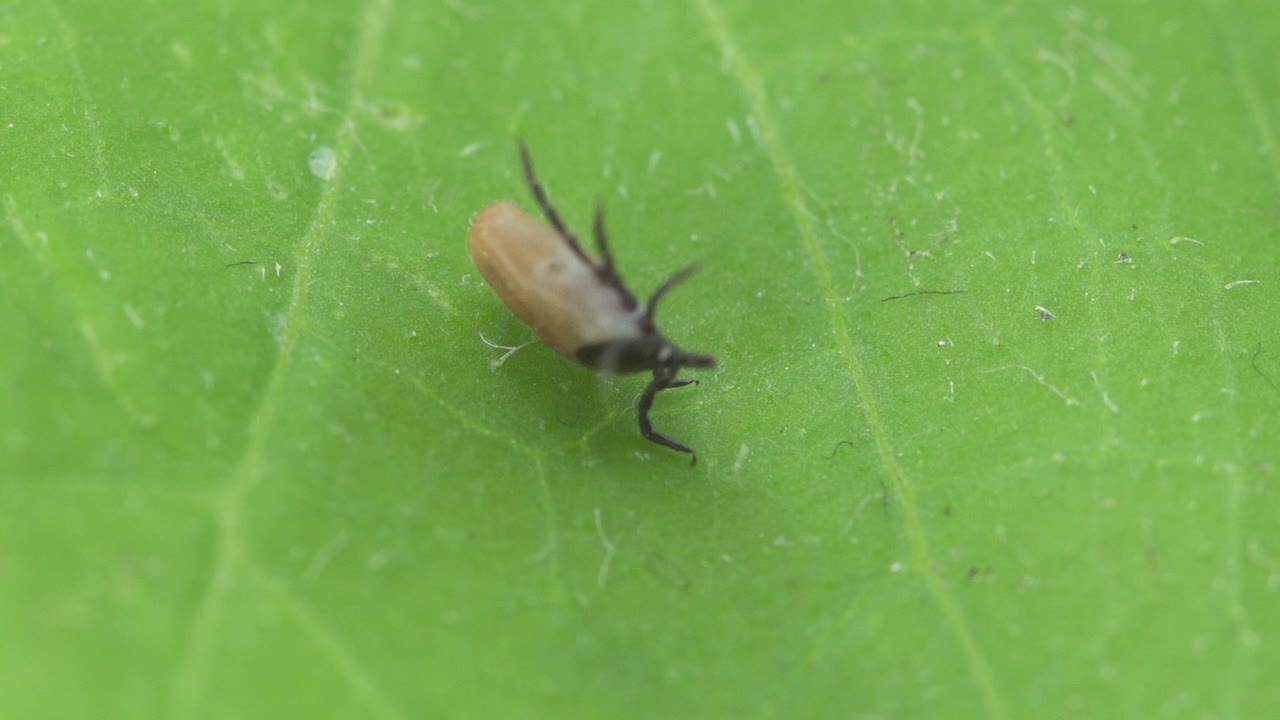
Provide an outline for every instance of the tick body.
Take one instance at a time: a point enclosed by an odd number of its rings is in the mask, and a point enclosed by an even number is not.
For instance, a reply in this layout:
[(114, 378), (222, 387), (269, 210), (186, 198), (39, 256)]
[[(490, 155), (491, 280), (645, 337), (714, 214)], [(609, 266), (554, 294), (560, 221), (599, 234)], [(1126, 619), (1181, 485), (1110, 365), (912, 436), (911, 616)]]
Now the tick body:
[(588, 254), (562, 221), (535, 175), (526, 147), (519, 144), (525, 178), (549, 225), (543, 223), (509, 202), (499, 202), (485, 208), (473, 219), (468, 238), (469, 251), (479, 271), (507, 306), (547, 344), (566, 358), (602, 373), (619, 374), (652, 371), (653, 378), (638, 401), (640, 431), (646, 439), (692, 456), (692, 463), (697, 463), (693, 449), (654, 431), (648, 416), (657, 392), (698, 382), (675, 378), (680, 368), (714, 368), (717, 360), (709, 355), (687, 352), (674, 345), (656, 327), (653, 313), (666, 292), (693, 273), (693, 266), (671, 275), (643, 304), (625, 286), (614, 265), (605, 232), (603, 206), (596, 207), (593, 229), (598, 258)]

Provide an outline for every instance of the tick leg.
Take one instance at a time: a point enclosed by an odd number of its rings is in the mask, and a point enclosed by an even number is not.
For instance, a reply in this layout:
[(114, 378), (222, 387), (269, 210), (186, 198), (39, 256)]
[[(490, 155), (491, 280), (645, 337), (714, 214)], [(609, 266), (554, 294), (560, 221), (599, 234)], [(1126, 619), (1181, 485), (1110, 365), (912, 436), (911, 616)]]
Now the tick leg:
[(555, 208), (550, 201), (545, 190), (535, 175), (528, 150), (524, 142), (520, 139), (519, 147), (526, 180), (531, 192), (538, 203), (545, 217), (562, 237), (575, 255), (589, 266), (597, 267), (596, 263), (585, 253), (577, 239), (566, 227)]
[(650, 297), (646, 304), (644, 316), (646, 320), (652, 322), (657, 304), (670, 289), (687, 279), (697, 271), (698, 267), (695, 263), (677, 272), (665, 280), (654, 292)]
[(674, 371), (655, 371), (655, 377), (646, 388), (639, 401), (638, 406), (639, 425), (642, 436), (646, 439), (674, 450), (691, 454), (691, 466), (696, 464), (696, 454), (693, 449), (653, 430), (649, 415), (652, 406), (657, 393), (664, 390), (696, 383), (696, 380), (674, 380)]
[(634, 296), (625, 286), (615, 268), (613, 256), (608, 244), (604, 221), (605, 212), (603, 203), (597, 201), (594, 218), (593, 228), (596, 245), (601, 258), (601, 263), (597, 270), (599, 276), (622, 295), (624, 308), (629, 311), (637, 307), (638, 301)]
[(595, 208), (593, 228), (596, 245), (601, 257), (603, 271), (607, 274), (612, 274), (614, 270), (614, 260), (610, 249), (608, 245), (604, 222), (605, 210), (602, 202), (598, 201)]

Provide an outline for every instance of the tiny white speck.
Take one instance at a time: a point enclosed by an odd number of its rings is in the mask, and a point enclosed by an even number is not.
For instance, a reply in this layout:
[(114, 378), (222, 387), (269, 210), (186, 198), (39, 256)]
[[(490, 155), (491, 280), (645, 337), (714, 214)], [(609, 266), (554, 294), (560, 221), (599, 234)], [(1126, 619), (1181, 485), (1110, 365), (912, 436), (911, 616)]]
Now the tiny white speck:
[(321, 146), (312, 151), (308, 158), (308, 165), (311, 173), (318, 178), (325, 180), (331, 180), (336, 174), (337, 157), (336, 153), (331, 147)]
[(1119, 413), (1120, 411), (1117, 405), (1110, 398), (1107, 392), (1103, 391), (1102, 394), (1102, 400), (1104, 404), (1108, 409), (1114, 413)]
[(282, 266), (279, 262), (275, 262), (275, 268), (276, 276), (279, 277), (281, 276)]
[(1170, 244), (1175, 245), (1179, 244), (1183, 242), (1190, 242), (1199, 245), (1203, 246), (1205, 244), (1198, 240), (1188, 237), (1181, 236), (1177, 236), (1170, 239)]
[(741, 136), (739, 128), (735, 120), (731, 118), (732, 119), (727, 120), (726, 125), (727, 129), (734, 144), (740, 144), (741, 140)]
[(124, 313), (129, 321), (133, 325), (138, 329), (142, 329), (145, 324), (142, 318), (135, 308), (126, 302), (123, 306)]
[(473, 142), (461, 148), (458, 153), (460, 157), (467, 157), (473, 154), (483, 147), (483, 143)]
[(1229, 290), (1239, 286), (1253, 284), (1258, 284), (1262, 282), (1259, 280), (1239, 280), (1230, 282), (1224, 285), (1224, 289)]
[(901, 561), (895, 561), (889, 565), (889, 571), (896, 574), (904, 572), (905, 566)]

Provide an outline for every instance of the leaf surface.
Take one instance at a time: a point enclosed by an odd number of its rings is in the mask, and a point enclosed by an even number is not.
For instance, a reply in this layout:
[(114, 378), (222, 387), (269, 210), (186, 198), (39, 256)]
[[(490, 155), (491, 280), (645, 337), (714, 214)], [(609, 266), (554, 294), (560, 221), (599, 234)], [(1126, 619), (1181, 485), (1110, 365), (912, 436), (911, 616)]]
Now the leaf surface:
[[(1280, 706), (1275, 639), (1280, 629), (1277, 469), (1280, 110), (1274, 68), (1280, 25), (1265, 3), (1056, 4), (807, 3), (797, 9), (709, 0), (681, 4), (245, 3), (18, 3), (0, 17), (0, 196), (0, 374), (6, 397), (0, 408), (0, 715), (7, 717), (1264, 717)], [(464, 248), (469, 217), (499, 198), (534, 208), (519, 173), (515, 137), (524, 138), (561, 214), (585, 238), (594, 201), (603, 200), (621, 274), (642, 297), (674, 270), (700, 259), (703, 271), (669, 295), (658, 320), (676, 343), (720, 357), (697, 385), (658, 397), (656, 428), (699, 450), (699, 465), (639, 438), (633, 407), (644, 378), (597, 378), (536, 343), (495, 362), (531, 336), (482, 282)]]

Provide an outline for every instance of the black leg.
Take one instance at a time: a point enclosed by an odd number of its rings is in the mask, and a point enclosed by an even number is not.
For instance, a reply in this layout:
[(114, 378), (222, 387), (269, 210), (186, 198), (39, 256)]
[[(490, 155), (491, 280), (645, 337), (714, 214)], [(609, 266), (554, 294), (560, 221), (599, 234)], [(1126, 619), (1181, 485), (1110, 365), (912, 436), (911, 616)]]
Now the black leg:
[(595, 242), (601, 259), (601, 264), (598, 268), (598, 273), (600, 278), (618, 291), (622, 297), (624, 309), (630, 311), (637, 307), (638, 301), (625, 285), (615, 269), (613, 256), (608, 244), (604, 221), (605, 212), (603, 204), (597, 200), (593, 226)]
[(691, 465), (695, 465), (697, 457), (693, 449), (653, 430), (649, 415), (652, 406), (657, 393), (664, 390), (696, 383), (696, 380), (674, 380), (676, 370), (672, 369), (654, 370), (654, 377), (643, 393), (638, 404), (639, 425), (642, 436), (646, 439), (674, 450), (691, 454)]
[(697, 271), (698, 267), (695, 263), (677, 272), (665, 280), (654, 292), (650, 297), (646, 304), (645, 313), (645, 319), (652, 322), (657, 304), (670, 289), (687, 279)]
[(519, 147), (526, 180), (530, 190), (546, 218), (554, 228), (564, 239), (574, 254), (591, 267), (597, 267), (596, 263), (585, 253), (577, 239), (566, 227), (555, 208), (550, 201), (543, 187), (537, 179), (534, 172), (528, 150), (524, 142), (520, 139)]
[(602, 202), (598, 201), (595, 208), (593, 231), (596, 244), (601, 257), (603, 271), (611, 276), (614, 272), (614, 260), (610, 249), (608, 245), (604, 222), (605, 209)]

